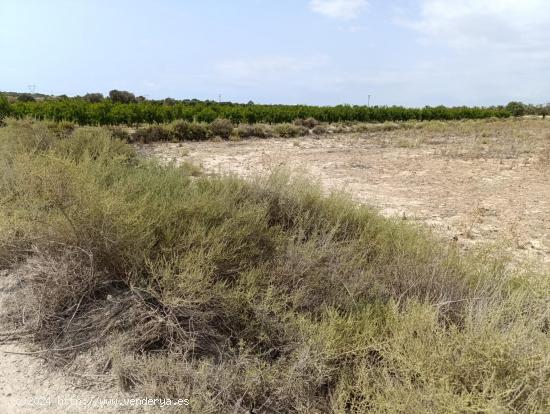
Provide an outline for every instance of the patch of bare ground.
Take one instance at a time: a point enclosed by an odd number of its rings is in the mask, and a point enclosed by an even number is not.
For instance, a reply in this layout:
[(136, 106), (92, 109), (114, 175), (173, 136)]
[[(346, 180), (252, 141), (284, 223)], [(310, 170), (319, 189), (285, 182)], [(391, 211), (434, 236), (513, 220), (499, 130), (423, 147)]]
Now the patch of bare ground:
[(295, 139), (255, 139), (233, 142), (207, 142), (159, 143), (139, 146), (139, 151), (144, 155), (159, 158), (167, 162), (192, 162), (212, 173), (234, 173), (248, 178), (281, 167), (309, 175), (320, 182), (327, 191), (342, 190), (350, 193), (355, 200), (375, 206), (386, 216), (396, 216), (425, 223), (447, 238), (454, 240), (466, 249), (476, 246), (490, 247), (500, 252), (511, 253), (517, 264), (535, 263), (550, 267), (550, 126), (550, 122), (538, 119), (496, 121), (433, 122), (385, 131), (377, 129), (345, 134)]

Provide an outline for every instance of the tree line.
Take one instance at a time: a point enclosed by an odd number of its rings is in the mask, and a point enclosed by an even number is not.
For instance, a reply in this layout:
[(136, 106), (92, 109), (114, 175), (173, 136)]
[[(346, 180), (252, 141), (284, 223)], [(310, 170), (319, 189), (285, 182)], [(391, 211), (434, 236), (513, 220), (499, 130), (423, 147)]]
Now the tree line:
[(229, 119), (235, 124), (246, 123), (283, 123), (292, 122), (297, 119), (313, 118), (322, 122), (369, 122), (480, 119), (494, 117), (501, 118), (534, 114), (546, 116), (549, 106), (540, 106), (526, 105), (520, 102), (512, 102), (505, 106), (481, 107), (440, 107), (409, 108), (398, 106), (372, 106), (346, 105), (330, 106), (288, 105), (241, 104), (237, 103), (191, 100), (180, 101), (169, 98), (162, 100), (148, 100), (143, 97), (136, 97), (132, 92), (112, 90), (106, 98), (101, 93), (92, 93), (79, 97), (50, 97), (37, 100), (27, 94), (21, 94), (11, 102), (4, 96), (0, 95), (0, 117), (9, 116), (19, 118), (30, 117), (43, 120), (70, 121), (82, 125), (129, 125), (163, 123), (179, 120), (205, 122), (211, 122), (218, 118)]

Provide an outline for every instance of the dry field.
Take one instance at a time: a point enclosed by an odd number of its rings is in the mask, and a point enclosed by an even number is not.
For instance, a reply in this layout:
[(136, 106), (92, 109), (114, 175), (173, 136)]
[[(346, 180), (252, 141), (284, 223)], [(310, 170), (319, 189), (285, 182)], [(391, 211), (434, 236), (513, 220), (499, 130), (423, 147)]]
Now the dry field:
[(516, 262), (550, 265), (550, 122), (539, 119), (496, 121), (431, 122), (400, 129), (364, 128), (364, 132), (359, 132), (293, 139), (254, 139), (239, 141), (175, 143), (157, 143), (140, 146), (140, 152), (148, 156), (158, 157), (167, 162), (191, 162), (212, 173), (232, 173), (248, 177), (264, 173), (277, 168), (285, 168), (306, 174), (319, 181), (327, 191), (347, 191), (356, 200), (377, 207), (383, 214), (426, 223), (445, 237), (453, 239), (463, 247), (481, 246), (512, 254)]

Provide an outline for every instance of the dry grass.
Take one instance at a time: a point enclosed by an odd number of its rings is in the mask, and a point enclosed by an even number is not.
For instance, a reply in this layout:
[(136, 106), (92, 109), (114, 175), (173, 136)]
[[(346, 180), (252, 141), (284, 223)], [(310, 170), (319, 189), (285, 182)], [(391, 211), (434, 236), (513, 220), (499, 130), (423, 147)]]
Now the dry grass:
[(550, 169), (550, 132), (545, 135), (545, 137), (544, 141), (542, 145), (542, 149), (539, 154), (538, 159), (539, 166), (544, 170), (546, 170)]
[(540, 140), (547, 132), (550, 125), (548, 121), (540, 119), (508, 119), (506, 120), (475, 120), (446, 122), (438, 121), (394, 124), (362, 124), (357, 125), (354, 132), (361, 132), (363, 137), (371, 140), (384, 147), (391, 146), (407, 148), (437, 147), (436, 154), (447, 158), (474, 159), (529, 159), (539, 153), (544, 158), (544, 143)]
[(103, 129), (85, 128), (63, 137), (52, 135), (41, 123), (9, 121), (0, 131), (0, 256), (4, 265), (20, 268), (26, 286), (18, 306), (26, 316), (24, 324), (34, 332), (34, 338), (55, 357), (69, 359), (92, 346), (105, 349), (106, 360), (100, 363), (109, 367), (123, 388), (137, 388), (148, 395), (191, 399), (191, 412), (295, 412), (299, 413), (396, 412), (544, 412), (550, 410), (550, 358), (548, 278), (511, 273), (504, 262), (460, 254), (455, 246), (437, 241), (431, 235), (400, 220), (389, 220), (339, 194), (325, 197), (317, 187), (282, 173), (248, 182), (232, 177), (194, 177), (189, 167), (162, 166), (137, 159), (130, 148)]

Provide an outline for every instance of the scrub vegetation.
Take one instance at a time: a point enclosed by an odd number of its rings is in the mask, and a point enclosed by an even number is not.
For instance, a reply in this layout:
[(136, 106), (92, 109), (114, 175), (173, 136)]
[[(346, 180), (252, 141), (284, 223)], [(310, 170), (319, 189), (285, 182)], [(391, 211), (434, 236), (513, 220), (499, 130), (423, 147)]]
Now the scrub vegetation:
[[(407, 221), (385, 218), (339, 194), (326, 195), (308, 181), (279, 172), (257, 180), (201, 175), (193, 165), (165, 165), (141, 159), (111, 128), (81, 127), (7, 118), (0, 132), (0, 266), (20, 273), (22, 288), (9, 310), (10, 323), (29, 331), (53, 362), (64, 363), (92, 349), (98, 356), (97, 365), (117, 378), (121, 387), (152, 396), (190, 399), (189, 411), (199, 413), (413, 413), (436, 412), (475, 413), (541, 413), (550, 411), (550, 281), (548, 276), (518, 273), (504, 261), (473, 253), (467, 254)], [(220, 121), (216, 126), (223, 135), (234, 125)], [(186, 135), (191, 124), (181, 124), (175, 129)], [(315, 128), (312, 124), (292, 128)]]

